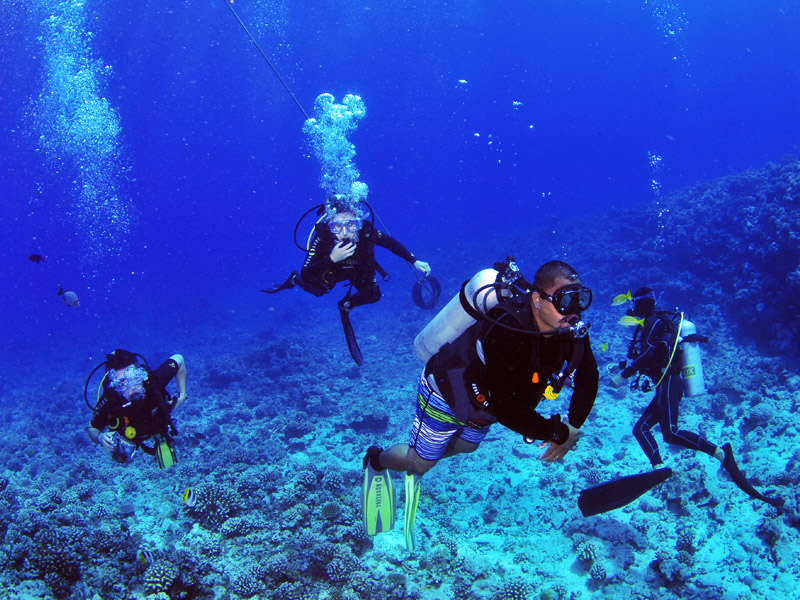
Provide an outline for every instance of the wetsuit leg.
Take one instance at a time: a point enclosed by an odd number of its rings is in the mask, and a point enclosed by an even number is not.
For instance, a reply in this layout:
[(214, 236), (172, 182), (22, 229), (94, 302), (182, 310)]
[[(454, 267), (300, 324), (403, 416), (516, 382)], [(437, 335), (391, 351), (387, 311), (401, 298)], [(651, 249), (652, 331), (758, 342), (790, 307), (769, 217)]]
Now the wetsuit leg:
[(316, 282), (311, 279), (307, 280), (303, 278), (302, 273), (295, 275), (294, 280), (295, 285), (307, 292), (317, 297), (320, 297), (329, 292), (331, 289), (320, 282)]
[(357, 306), (379, 302), (382, 295), (379, 286), (374, 279), (372, 281), (364, 282), (353, 282), (353, 287), (356, 292), (351, 294), (348, 300), (349, 304), (347, 309), (351, 309)]
[(656, 395), (647, 407), (635, 425), (632, 433), (642, 449), (653, 466), (660, 464), (663, 462), (655, 439), (651, 432), (651, 428), (655, 425), (659, 423), (658, 396)]
[(679, 405), (683, 396), (683, 383), (679, 375), (671, 375), (666, 378), (657, 389), (656, 399), (658, 403), (660, 425), (665, 442), (694, 450), (698, 450), (712, 456), (716, 453), (717, 446), (709, 442), (695, 433), (678, 428)]

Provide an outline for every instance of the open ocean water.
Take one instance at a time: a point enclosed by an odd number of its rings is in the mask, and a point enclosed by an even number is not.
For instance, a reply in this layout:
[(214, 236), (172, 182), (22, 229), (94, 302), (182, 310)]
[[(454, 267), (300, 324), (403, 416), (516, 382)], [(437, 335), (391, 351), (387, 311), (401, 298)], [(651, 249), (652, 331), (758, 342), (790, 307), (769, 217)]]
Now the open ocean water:
[[(0, 597), (9, 599), (160, 600), (227, 598), (380, 600), (661, 599), (800, 599), (798, 539), (800, 280), (800, 4), (789, 0), (699, 2), (658, 0), (340, 1), (220, 0), (155, 2), (0, 0), (0, 468)], [(379, 304), (354, 309), (351, 317), (366, 363), (358, 368), (348, 354), (336, 307), (345, 287), (319, 299), (296, 289), (269, 297), (258, 290), (282, 281), (305, 257), (291, 239), (302, 213), (325, 200), (324, 174), (365, 182), (377, 222), (433, 268), (446, 302), (466, 279), (511, 253), (529, 277), (548, 259), (573, 263), (596, 297), (586, 314), (601, 372), (600, 391), (578, 447), (559, 465), (541, 463), (538, 449), (496, 424), (477, 453), (444, 461), (423, 478), (415, 553), (406, 551), (399, 522), (394, 531), (369, 539), (360, 528), (361, 458), (367, 446), (407, 440), (421, 364), (413, 353), (412, 340), (435, 314), (412, 303), (413, 274), (398, 258), (379, 248), (376, 258), (391, 275)], [(609, 387), (605, 368), (625, 357), (630, 333), (610, 299), (645, 284), (654, 287), (664, 308), (680, 306), (712, 341), (702, 347), (708, 393), (681, 404), (681, 426), (733, 447), (740, 466), (759, 489), (786, 500), (781, 511), (746, 497), (710, 457), (659, 442), (666, 463), (675, 473), (669, 482), (622, 509), (585, 519), (577, 508), (577, 493), (594, 483), (650, 469), (630, 430), (651, 396)], [(177, 466), (162, 470), (145, 454), (122, 467), (85, 436), (92, 413), (84, 400), (86, 377), (116, 347), (140, 352), (154, 367), (176, 352), (185, 356), (190, 397), (177, 413)], [(365, 114), (324, 120), (357, 95)], [(324, 125), (322, 142), (303, 129), (307, 116)], [(184, 504), (187, 488), (206, 500), (203, 510)], [(301, 221), (296, 238), (304, 245), (314, 217)], [(260, 55), (231, 6), (265, 55)]]

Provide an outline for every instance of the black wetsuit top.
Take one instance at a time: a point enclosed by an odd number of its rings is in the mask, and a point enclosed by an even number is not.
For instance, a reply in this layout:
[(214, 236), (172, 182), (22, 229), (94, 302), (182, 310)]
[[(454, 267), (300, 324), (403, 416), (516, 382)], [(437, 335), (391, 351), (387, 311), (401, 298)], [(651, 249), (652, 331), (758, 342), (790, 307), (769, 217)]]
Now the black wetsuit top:
[(171, 406), (168, 402), (170, 397), (165, 389), (180, 368), (174, 359), (168, 359), (157, 368), (149, 373), (148, 380), (144, 383), (145, 399), (141, 406), (123, 407), (119, 396), (115, 394), (103, 395), (98, 403), (97, 408), (100, 412), (95, 413), (90, 426), (101, 431), (106, 428), (111, 431), (118, 431), (126, 440), (125, 431), (126, 427), (131, 426), (136, 430), (136, 435), (131, 441), (137, 445), (158, 433), (166, 436), (171, 421)]
[[(669, 362), (670, 356), (675, 342), (677, 325), (681, 315), (657, 310), (646, 318), (643, 325), (636, 330), (627, 356), (631, 361), (621, 373), (623, 377), (628, 378), (639, 372), (648, 377), (655, 383), (661, 379), (663, 371)], [(682, 349), (678, 348), (672, 362), (669, 375), (679, 374), (681, 362), (680, 353)]]
[(376, 245), (387, 249), (399, 257), (413, 264), (417, 259), (403, 244), (372, 226), (370, 222), (364, 222), (358, 234), (355, 252), (345, 260), (335, 263), (330, 258), (331, 251), (339, 243), (335, 235), (328, 230), (327, 225), (321, 224), (317, 227), (316, 234), (312, 241), (300, 274), (304, 288), (313, 293), (320, 295), (333, 289), (337, 283), (348, 280), (358, 287), (374, 282), (376, 266), (374, 251)]
[[(599, 374), (588, 336), (577, 339), (568, 339), (563, 336), (531, 336), (507, 330), (490, 323), (478, 322), (453, 342), (444, 346), (426, 364), (426, 375), (433, 374), (440, 391), (458, 418), (469, 424), (486, 425), (495, 421), (529, 438), (563, 443), (570, 433), (557, 414), (547, 419), (535, 411), (551, 378), (558, 375), (572, 356), (576, 344), (583, 345), (583, 356), (574, 376), (574, 388), (569, 407), (569, 423), (580, 429), (592, 409), (598, 390)], [(490, 311), (490, 316), (504, 324), (533, 331), (537, 330), (527, 297), (524, 305), (511, 309), (507, 300)], [(478, 354), (478, 343), (482, 346), (484, 361)]]

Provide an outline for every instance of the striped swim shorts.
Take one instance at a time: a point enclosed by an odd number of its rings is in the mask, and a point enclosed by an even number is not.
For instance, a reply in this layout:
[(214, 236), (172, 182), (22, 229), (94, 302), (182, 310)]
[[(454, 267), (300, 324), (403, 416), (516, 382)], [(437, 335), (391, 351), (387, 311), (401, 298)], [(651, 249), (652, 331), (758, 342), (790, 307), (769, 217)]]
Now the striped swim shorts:
[(409, 446), (415, 450), (421, 459), (434, 461), (442, 459), (454, 435), (465, 441), (476, 445), (481, 443), (489, 431), (489, 427), (475, 428), (458, 420), (445, 400), (430, 387), (423, 371), (419, 382), (415, 416), (413, 426), (409, 438)]

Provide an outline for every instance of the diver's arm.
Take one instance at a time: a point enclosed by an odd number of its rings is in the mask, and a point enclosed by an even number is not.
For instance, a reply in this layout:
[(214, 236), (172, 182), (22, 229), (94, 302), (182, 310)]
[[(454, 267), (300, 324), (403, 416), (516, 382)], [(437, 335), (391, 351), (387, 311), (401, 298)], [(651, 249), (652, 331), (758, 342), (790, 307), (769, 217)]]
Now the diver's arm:
[(181, 354), (175, 354), (170, 357), (178, 366), (178, 369), (175, 375), (175, 380), (178, 390), (178, 396), (174, 408), (175, 409), (179, 408), (188, 397), (187, 388), (187, 373), (184, 359)]
[(99, 444), (100, 443), (99, 438), (101, 434), (101, 430), (90, 426), (87, 429), (88, 436), (92, 442)]
[(642, 340), (643, 351), (638, 357), (627, 365), (620, 374), (625, 378), (629, 378), (644, 368), (651, 366), (659, 360), (658, 351), (658, 346), (661, 336), (667, 326), (659, 319), (659, 322), (654, 325)]
[(574, 390), (570, 401), (569, 414), (569, 423), (576, 428), (581, 428), (593, 408), (599, 387), (599, 374), (596, 359), (593, 353), (588, 335), (583, 338), (584, 346), (583, 355), (579, 366), (575, 373), (574, 382)]
[(416, 266), (416, 262), (421, 262), (400, 242), (387, 234), (382, 232), (377, 229), (373, 229), (373, 233), (375, 244), (384, 248), (385, 248), (397, 256)]

